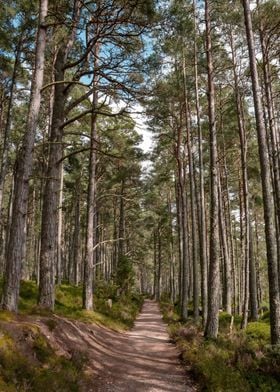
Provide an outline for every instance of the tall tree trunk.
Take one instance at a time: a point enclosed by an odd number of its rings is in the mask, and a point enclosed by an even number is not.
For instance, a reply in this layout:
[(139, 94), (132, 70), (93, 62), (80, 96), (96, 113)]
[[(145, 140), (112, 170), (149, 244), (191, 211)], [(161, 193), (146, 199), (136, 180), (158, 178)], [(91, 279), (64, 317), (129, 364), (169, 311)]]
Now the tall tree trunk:
[(118, 241), (118, 245), (119, 243), (118, 249), (118, 251), (119, 263), (121, 259), (125, 252), (124, 248), (125, 242), (124, 240), (125, 236), (125, 217), (124, 198), (125, 181), (126, 180), (122, 179), (121, 186), (120, 194), (119, 211), (119, 222)]
[(169, 263), (170, 271), (170, 299), (173, 304), (174, 304), (176, 300), (175, 283), (175, 261), (174, 242), (173, 223), (172, 206), (171, 189), (168, 194), (168, 201), (167, 199), (168, 207), (169, 224), (170, 232), (170, 246), (169, 250), (170, 264)]
[(158, 224), (157, 233), (157, 243), (158, 247), (157, 252), (157, 264), (156, 283), (156, 293), (155, 297), (156, 301), (160, 301), (161, 295), (161, 284), (162, 278), (161, 274), (162, 262), (162, 240), (161, 235), (160, 224)]
[(66, 98), (66, 92), (64, 83), (65, 69), (65, 65), (74, 42), (80, 11), (80, 0), (75, 0), (73, 7), (73, 25), (66, 40), (62, 42), (57, 52), (54, 68), (55, 70), (55, 83), (54, 102), (54, 107), (52, 113), (52, 124), (49, 139), (50, 144), (49, 151), (47, 171), (47, 176), (43, 196), (41, 235), (40, 272), (39, 292), (38, 305), (43, 308), (54, 309), (55, 293), (55, 280), (58, 256), (58, 230), (60, 199), (61, 177), (61, 164), (63, 156), (63, 130), (64, 114)]
[(228, 248), (227, 235), (226, 224), (225, 219), (226, 215), (223, 201), (221, 185), (221, 181), (219, 181), (219, 207), (220, 205), (219, 211), (220, 233), (221, 241), (221, 245), (223, 253), (224, 269), (224, 286), (223, 284), (224, 295), (223, 295), (225, 311), (230, 314), (231, 314), (232, 289), (231, 280), (231, 264), (229, 252)]
[(181, 302), (182, 296), (182, 274), (183, 254), (183, 247), (182, 228), (182, 224), (181, 217), (182, 219), (181, 208), (181, 202), (179, 186), (178, 180), (175, 180), (175, 184), (176, 204), (176, 218), (177, 223), (176, 225), (178, 236), (178, 254), (179, 258), (178, 279), (178, 284), (179, 298)]
[(93, 83), (95, 87), (93, 95), (91, 123), (91, 129), (89, 169), (89, 177), (87, 205), (87, 216), (85, 256), (84, 265), (83, 294), (83, 308), (87, 310), (93, 310), (93, 276), (94, 259), (96, 252), (97, 235), (96, 226), (96, 175), (97, 157), (96, 153), (97, 143), (97, 117), (96, 110), (98, 103), (98, 90), (97, 92), (98, 77), (95, 71), (96, 67), (98, 66), (97, 61), (99, 53), (99, 45), (97, 42), (94, 48), (94, 78)]
[(220, 283), (219, 248), (219, 244), (218, 199), (218, 175), (217, 170), (218, 164), (217, 141), (215, 110), (215, 93), (213, 77), (213, 64), (211, 38), (211, 26), (209, 5), (209, 1), (205, 0), (206, 37), (207, 67), (208, 77), (208, 101), (209, 121), (210, 143), (210, 171), (211, 185), (210, 208), (210, 248), (209, 271), (208, 309), (207, 320), (205, 331), (205, 338), (216, 338), (218, 333), (219, 321), (219, 305)]
[(256, 269), (254, 253), (253, 238), (253, 232), (252, 227), (250, 222), (249, 227), (249, 264), (250, 262), (249, 271), (249, 277), (250, 309), (250, 320), (255, 322), (258, 318), (258, 310), (257, 289), (257, 282)]
[(191, 124), (190, 119), (187, 89), (186, 70), (185, 57), (183, 53), (183, 71), (184, 93), (184, 104), (186, 127), (186, 139), (188, 155), (189, 172), (190, 190), (191, 212), (191, 224), (192, 246), (192, 251), (193, 281), (192, 279), (193, 287), (193, 303), (194, 319), (197, 321), (199, 317), (199, 286), (198, 263), (198, 251), (197, 247), (198, 243), (197, 238), (197, 231), (196, 208), (195, 179), (194, 176), (193, 155), (192, 151), (191, 130)]
[(180, 157), (181, 141), (181, 129), (178, 130), (178, 135), (177, 150), (176, 154), (178, 167), (178, 192), (180, 209), (181, 217), (180, 215), (181, 228), (182, 250), (181, 282), (181, 314), (182, 318), (186, 320), (188, 315), (188, 273), (189, 265), (188, 267), (189, 259), (188, 234), (187, 221), (187, 199), (185, 185), (185, 174), (183, 166), (182, 158)]
[(260, 161), (262, 185), (264, 214), (267, 254), (269, 285), (270, 313), (271, 335), (271, 344), (280, 344), (280, 298), (279, 291), (278, 268), (275, 227), (274, 202), (272, 194), (272, 186), (270, 172), (270, 165), (268, 153), (268, 149), (264, 124), (260, 90), (255, 53), (255, 48), (251, 17), (250, 4), (249, 0), (242, 0), (243, 5), (247, 40), (249, 53), (250, 65), (254, 102)]
[(24, 230), (25, 226), (28, 204), (29, 179), (32, 171), (33, 163), (33, 151), (38, 120), (41, 98), (41, 89), (43, 84), (46, 38), (46, 32), (45, 21), (48, 10), (48, 0), (41, 0), (39, 7), (39, 22), (37, 35), (35, 59), (35, 69), (32, 80), (31, 89), (31, 94), (27, 118), (26, 130), (21, 150), (17, 159), (14, 198), (13, 205), (12, 220), (7, 251), (6, 271), (2, 299), (2, 308), (12, 311), (17, 311), (19, 294), (23, 244), (25, 243), (26, 238)]
[(74, 223), (73, 244), (73, 255), (74, 275), (74, 281), (76, 286), (78, 286), (80, 279), (80, 247), (80, 193), (80, 181), (78, 181), (78, 185), (75, 194), (75, 202)]
[[(264, 88), (265, 100), (267, 111), (267, 122), (269, 145), (270, 149), (269, 154), (271, 160), (273, 188), (273, 192), (275, 207), (276, 236), (277, 240), (278, 274), (279, 272), (279, 286), (280, 284), (280, 163), (279, 152), (277, 146), (277, 132), (279, 133), (276, 124), (276, 119), (277, 117), (274, 112), (274, 103), (272, 89), (270, 63), (269, 59), (268, 38), (264, 30), (262, 21), (260, 17), (260, 26), (259, 28), (262, 53), (262, 64), (264, 83)], [(259, 1), (256, 2), (259, 6)]]
[(59, 201), (58, 222), (58, 230), (57, 251), (57, 259), (56, 278), (57, 284), (60, 285), (62, 280), (62, 270), (63, 248), (63, 193), (64, 173), (64, 169), (63, 164), (61, 161), (60, 168), (60, 182), (59, 197)]
[(243, 232), (243, 218), (244, 220), (244, 242), (241, 243), (244, 244), (243, 254), (244, 258), (243, 261), (245, 272), (244, 280), (245, 278), (245, 291), (243, 309), (242, 328), (246, 328), (248, 320), (249, 289), (248, 285), (250, 269), (249, 254), (249, 228), (250, 224), (249, 207), (249, 193), (248, 184), (247, 161), (247, 142), (245, 124), (243, 110), (242, 100), (240, 92), (238, 77), (237, 73), (236, 58), (233, 36), (231, 32), (230, 41), (232, 56), (234, 83), (234, 89), (237, 114), (237, 119), (240, 143), (241, 164), (242, 176), (243, 213), (240, 218)]
[[(41, 236), (40, 271), (39, 294), (38, 303), (40, 307), (47, 308), (53, 310), (55, 298), (55, 281), (58, 251), (58, 229), (59, 213), (60, 195), (61, 173), (61, 162), (63, 155), (63, 149), (62, 142), (63, 134), (62, 127), (64, 120), (64, 108), (65, 104), (64, 83), (57, 83), (55, 87), (54, 106), (52, 120), (51, 133), (49, 139), (50, 144), (49, 149), (48, 166), (46, 174), (46, 179), (43, 197)], [(61, 82), (64, 80), (64, 75), (65, 55), (66, 47), (64, 46), (58, 50), (55, 66), (55, 82)]]
[(8, 158), (10, 139), (10, 135), (12, 119), (12, 112), (14, 97), (14, 93), (16, 85), (16, 81), (18, 68), (20, 62), (20, 58), (23, 38), (23, 32), (20, 37), (16, 48), (15, 59), (13, 69), (13, 71), (10, 88), (10, 93), (8, 101), (7, 113), (6, 118), (6, 122), (4, 130), (4, 137), (1, 156), (0, 161), (0, 226), (2, 226), (2, 214), (3, 196), (5, 180), (6, 175), (7, 171), (8, 162)]
[(195, 82), (195, 94), (196, 112), (197, 130), (198, 138), (199, 160), (199, 209), (198, 207), (199, 215), (199, 250), (200, 258), (201, 280), (201, 288), (202, 310), (202, 322), (204, 328), (206, 324), (207, 314), (207, 295), (208, 290), (207, 273), (207, 250), (206, 227), (205, 201), (204, 184), (204, 167), (203, 158), (202, 139), (201, 118), (199, 96), (198, 74), (197, 55), (197, 45), (196, 41), (197, 33), (197, 25), (196, 4), (196, 0), (193, 1), (194, 13), (194, 31), (195, 35), (194, 40), (194, 60)]
[(97, 102), (97, 90), (95, 93), (94, 100), (92, 117), (91, 128), (91, 144), (89, 170), (88, 201), (87, 199), (87, 219), (86, 242), (86, 250), (84, 266), (84, 273), (83, 296), (83, 308), (87, 310), (93, 310), (93, 274), (94, 256), (96, 241), (95, 213), (96, 195), (96, 151), (97, 129), (97, 116), (95, 113), (95, 109)]
[(157, 237), (156, 228), (154, 228), (153, 231), (153, 279), (153, 298), (156, 299), (157, 287), (157, 262), (158, 258), (157, 257)]

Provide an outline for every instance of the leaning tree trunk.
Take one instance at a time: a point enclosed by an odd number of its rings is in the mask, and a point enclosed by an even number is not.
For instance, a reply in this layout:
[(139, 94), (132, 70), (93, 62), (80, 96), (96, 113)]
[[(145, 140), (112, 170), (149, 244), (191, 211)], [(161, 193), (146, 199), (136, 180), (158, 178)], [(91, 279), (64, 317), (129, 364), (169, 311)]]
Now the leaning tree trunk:
[(278, 267), (275, 226), (274, 203), (272, 192), (272, 186), (270, 172), (270, 166), (265, 128), (264, 124), (260, 90), (255, 52), (255, 48), (251, 17), (250, 4), (249, 0), (242, 0), (243, 4), (246, 32), (249, 54), (254, 103), (258, 141), (259, 152), (261, 172), (263, 199), (264, 215), (267, 255), (269, 286), (270, 312), (271, 338), (271, 344), (280, 344), (280, 299), (279, 290)]
[(45, 54), (46, 40), (46, 30), (45, 21), (48, 10), (48, 0), (41, 0), (39, 8), (39, 23), (37, 35), (35, 59), (35, 70), (33, 74), (31, 89), (31, 94), (27, 118), (26, 130), (21, 150), (17, 159), (15, 179), (15, 185), (11, 226), (7, 251), (6, 273), (5, 276), (2, 300), (2, 308), (12, 311), (17, 311), (19, 293), (23, 246), (26, 240), (25, 227), (28, 205), (29, 179), (32, 171), (33, 163), (33, 151), (35, 140), (36, 129), (38, 122), (39, 113), (41, 98), (41, 90), (43, 83)]
[(215, 111), (215, 93), (213, 77), (213, 65), (211, 41), (211, 27), (209, 7), (209, 1), (205, 0), (205, 6), (206, 34), (207, 70), (208, 72), (208, 101), (209, 121), (210, 143), (210, 173), (211, 185), (210, 208), (210, 247), (209, 270), (208, 312), (205, 332), (205, 338), (216, 338), (218, 333), (219, 321), (219, 301), (220, 287), (219, 242), (219, 232), (218, 211), (219, 207), (218, 198), (218, 175), (217, 170), (218, 164), (217, 141), (217, 137)]

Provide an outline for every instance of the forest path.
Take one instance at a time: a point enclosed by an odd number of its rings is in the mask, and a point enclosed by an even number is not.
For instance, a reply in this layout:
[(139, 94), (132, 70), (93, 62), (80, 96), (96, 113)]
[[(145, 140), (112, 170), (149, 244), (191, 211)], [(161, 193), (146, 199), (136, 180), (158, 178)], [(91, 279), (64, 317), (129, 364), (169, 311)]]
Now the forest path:
[(182, 392), (196, 391), (196, 389), (188, 379), (186, 372), (180, 364), (176, 347), (169, 341), (169, 337), (166, 330), (166, 326), (162, 320), (158, 305), (155, 301), (146, 300), (132, 330), (128, 333), (115, 336), (115, 340), (103, 342), (106, 346), (111, 344), (114, 349), (114, 354), (108, 352), (101, 368), (100, 368), (94, 381), (94, 391), (105, 392)]

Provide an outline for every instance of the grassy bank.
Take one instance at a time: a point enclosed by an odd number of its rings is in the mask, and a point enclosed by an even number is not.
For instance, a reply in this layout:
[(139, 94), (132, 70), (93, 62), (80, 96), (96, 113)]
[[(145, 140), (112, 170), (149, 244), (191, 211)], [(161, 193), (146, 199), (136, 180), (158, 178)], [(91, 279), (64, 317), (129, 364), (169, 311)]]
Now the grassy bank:
[[(82, 309), (82, 286), (62, 285), (56, 288), (56, 295), (55, 308), (54, 313), (68, 318), (87, 322), (101, 324), (114, 330), (121, 331), (131, 328), (136, 317), (143, 303), (143, 297), (136, 293), (130, 293), (126, 295), (117, 296), (117, 287), (111, 284), (106, 284), (102, 282), (98, 282), (95, 289), (94, 302), (94, 311), (87, 311)], [(21, 287), (19, 309), (20, 313), (25, 314), (49, 314), (49, 312), (44, 312), (37, 307), (38, 288), (34, 282), (22, 282)], [(110, 308), (107, 301), (112, 298), (112, 307)]]
[[(50, 332), (56, 327), (57, 321), (52, 317), (52, 313), (40, 310), (36, 305), (37, 301), (38, 289), (34, 282), (22, 282), (20, 295), (19, 312), (18, 316), (5, 311), (0, 311), (0, 391), (6, 392), (25, 391), (42, 392), (46, 387), (49, 392), (73, 392), (81, 390), (82, 385), (87, 385), (87, 377), (83, 371), (87, 362), (86, 354), (80, 353), (72, 353), (67, 357), (56, 354), (45, 335), (40, 332), (40, 328), (32, 323), (32, 318), (25, 316), (39, 315)], [(55, 309), (54, 313), (63, 317), (88, 323), (101, 324), (114, 330), (121, 331), (130, 328), (141, 307), (143, 301), (142, 297), (134, 293), (124, 296), (117, 297), (117, 292), (114, 286), (98, 283), (94, 299), (94, 312), (82, 310), (82, 288), (68, 285), (57, 287)], [(112, 298), (112, 307), (108, 307), (108, 298)]]
[(280, 391), (280, 347), (273, 348), (269, 343), (269, 331), (270, 327), (266, 314), (261, 321), (249, 323), (248, 327), (245, 331), (240, 329), (240, 317), (235, 317), (233, 324), (231, 328), (231, 316), (225, 313), (220, 313), (220, 332), (217, 340), (204, 341), (202, 328), (190, 320), (186, 323), (182, 323), (178, 314), (172, 305), (162, 302), (161, 307), (165, 321), (169, 324), (169, 332), (171, 337), (176, 343), (181, 351), (183, 360), (190, 368), (194, 376), (200, 385), (203, 391), (219, 392), (228, 391), (240, 391), (244, 392), (251, 391), (275, 392)]
[(29, 391), (40, 392), (47, 388), (48, 391), (74, 392), (79, 390), (80, 383), (84, 381), (82, 371), (85, 362), (82, 358), (77, 361), (74, 357), (70, 360), (61, 356), (57, 356), (43, 335), (35, 328), (31, 326), (25, 326), (24, 329), (17, 328), (17, 336), (23, 340), (28, 338), (28, 343), (25, 344), (25, 351), (22, 350), (23, 345), (18, 343), (9, 333), (1, 331), (0, 346), (0, 390), (4, 392)]

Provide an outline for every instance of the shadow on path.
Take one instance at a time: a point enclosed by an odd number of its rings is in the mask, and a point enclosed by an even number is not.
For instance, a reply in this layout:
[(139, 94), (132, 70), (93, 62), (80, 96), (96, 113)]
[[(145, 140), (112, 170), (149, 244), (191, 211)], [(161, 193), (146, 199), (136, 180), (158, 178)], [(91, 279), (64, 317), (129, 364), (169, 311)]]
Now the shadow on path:
[(158, 306), (155, 302), (146, 300), (144, 304), (142, 311), (136, 320), (134, 328), (129, 332), (125, 334), (113, 334), (108, 341), (100, 341), (103, 348), (99, 347), (103, 356), (102, 366), (97, 369), (93, 390), (97, 392), (188, 392), (196, 390), (187, 376), (178, 359), (178, 352), (173, 344), (169, 342), (169, 337), (166, 331), (166, 327), (162, 320)]

